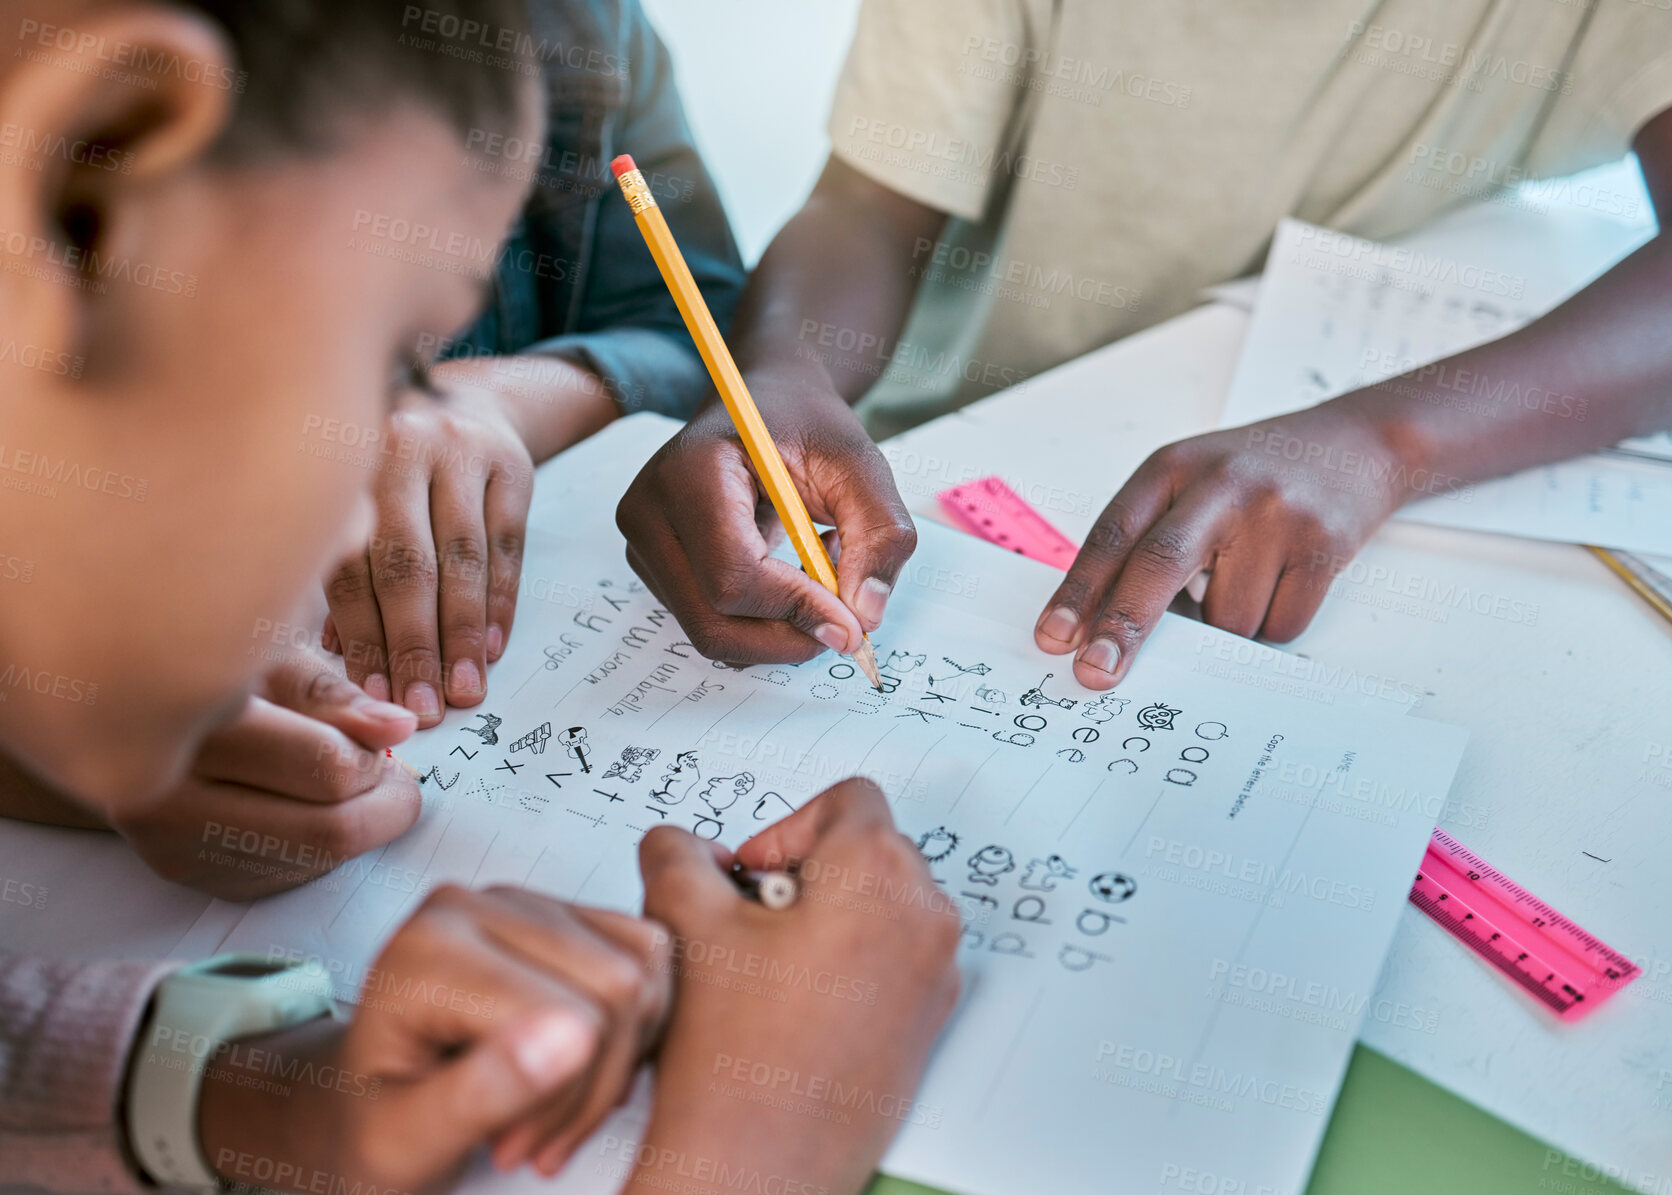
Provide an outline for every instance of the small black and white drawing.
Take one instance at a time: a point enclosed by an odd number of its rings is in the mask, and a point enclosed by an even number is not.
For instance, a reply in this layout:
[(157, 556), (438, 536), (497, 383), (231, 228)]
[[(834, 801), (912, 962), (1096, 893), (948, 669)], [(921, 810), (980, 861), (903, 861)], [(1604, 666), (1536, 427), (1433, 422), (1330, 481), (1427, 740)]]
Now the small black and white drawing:
[(656, 748), (644, 748), (630, 745), (623, 748), (619, 759), (610, 764), (602, 779), (620, 778), (634, 784), (642, 777), (643, 769), (660, 756), (660, 750)]
[(1081, 708), (1081, 716), (1097, 724), (1107, 723), (1121, 714), (1129, 703), (1130, 699), (1116, 697), (1111, 694), (1106, 694), (1101, 697), (1083, 704)]
[(1129, 900), (1136, 890), (1136, 881), (1124, 874), (1116, 872), (1106, 872), (1095, 875), (1088, 883), (1088, 889), (1093, 896), (1106, 903), (1117, 904)]
[(989, 665), (981, 663), (966, 667), (959, 664), (955, 661), (948, 657), (942, 657), (944, 662), (962, 674), (967, 674), (979, 676), (984, 676), (990, 673), (991, 669)]
[(1152, 730), (1173, 730), (1173, 719), (1182, 712), (1158, 702), (1139, 710), (1136, 716), (1140, 726)]
[(499, 741), (497, 730), (502, 724), (502, 720), (496, 715), (489, 713), (482, 713), (474, 716), (483, 721), (483, 725), (479, 727), (465, 726), (458, 728), (462, 731), (478, 735), (484, 745), (497, 745)]
[(1007, 848), (994, 844), (982, 848), (968, 859), (970, 869), (969, 882), (997, 886), (999, 876), (1015, 870), (1014, 858)]
[(680, 752), (649, 796), (663, 805), (676, 805), (682, 802), (696, 783), (700, 781), (699, 757), (693, 752)]
[(543, 754), (547, 744), (552, 735), (550, 722), (546, 722), (514, 741), (509, 748), (510, 752), (514, 753), (520, 750), (528, 750), (535, 754)]
[(1049, 698), (1044, 693), (1044, 684), (1054, 678), (1054, 673), (1047, 673), (1038, 685), (1026, 691), (1019, 700), (1021, 706), (1026, 708), (1048, 706), (1069, 710), (1078, 704), (1077, 700), (1064, 698)]
[(1216, 741), (1227, 737), (1228, 729), (1223, 722), (1211, 721), (1198, 724), (1194, 732), (1196, 736), (1207, 741)]
[(1052, 854), (1043, 859), (1032, 859), (1019, 883), (1020, 887), (1037, 891), (1055, 891), (1056, 881), (1073, 879), (1077, 873), (1077, 869), (1070, 867), (1060, 855)]
[(741, 798), (753, 791), (756, 779), (752, 773), (744, 772), (733, 776), (711, 778), (699, 796), (718, 817), (727, 810)]
[(975, 692), (975, 697), (979, 700), (991, 705), (1004, 705), (1008, 700), (1008, 696), (1003, 691), (988, 687), (978, 687)]
[(956, 850), (959, 840), (958, 835), (943, 826), (939, 826), (926, 832), (918, 838), (916, 845), (927, 862), (931, 864), (939, 862), (947, 858)]
[(591, 770), (586, 746), (588, 735), (584, 727), (574, 725), (562, 732), (558, 737), (558, 741), (566, 750), (569, 755), (580, 763), (583, 771), (589, 774)]
[(926, 660), (925, 654), (910, 654), (897, 650), (891, 650), (887, 658), (880, 666), (880, 670), (901, 673), (910, 672), (923, 665)]

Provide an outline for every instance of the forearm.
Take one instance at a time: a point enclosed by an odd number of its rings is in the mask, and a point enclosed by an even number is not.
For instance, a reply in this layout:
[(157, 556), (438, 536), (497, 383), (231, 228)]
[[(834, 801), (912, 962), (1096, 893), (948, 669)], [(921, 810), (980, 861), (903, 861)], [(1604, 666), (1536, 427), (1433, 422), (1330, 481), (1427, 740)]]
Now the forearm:
[[(204, 1159), (227, 1182), (251, 1184), (259, 1177), (266, 1188), (307, 1191), (332, 1178), (346, 1183), (365, 1176), (335, 1174), (341, 1144), (334, 1136), (353, 1114), (348, 1099), (378, 1097), (375, 1087), (366, 1092), (366, 1077), (341, 1071), (333, 1062), (346, 1028), (339, 1022), (317, 1019), (270, 1034), (240, 1039), (204, 1067), (198, 1118), (199, 1139)], [(286, 1073), (306, 1076), (301, 1080), (274, 1080)], [(360, 1086), (346, 1095), (332, 1085)], [(330, 1081), (324, 1084), (314, 1077), (323, 1074)]]
[(1395, 457), (1412, 470), (1424, 469), (1458, 483), (1479, 481), (1581, 454), (1672, 425), (1672, 303), (1672, 241), (1663, 235), (1650, 242), (1549, 314), (1510, 335), (1332, 400), (1379, 426)]
[(734, 348), (740, 368), (747, 374), (765, 373), (821, 382), (854, 403), (878, 380), (893, 355), (916, 293), (919, 272), (913, 267), (923, 240), (936, 237), (945, 217), (885, 190), (838, 163), (832, 163), (814, 193), (771, 243), (744, 292), (734, 326)]
[[(632, 1176), (621, 1195), (664, 1195), (672, 1189), (695, 1195), (722, 1195), (736, 1189), (781, 1191), (794, 1195), (858, 1195), (875, 1172), (869, 1150), (840, 1139), (830, 1120), (808, 1123), (788, 1112), (751, 1107), (745, 1119), (731, 1109), (719, 1109), (714, 1116), (700, 1109), (678, 1110), (668, 1117), (656, 1116), (633, 1155)], [(709, 1094), (700, 1098), (712, 1105), (725, 1098)]]
[(444, 363), (435, 370), (437, 381), (452, 387), (467, 386), (491, 393), (537, 464), (602, 429), (621, 414), (601, 377), (572, 362), (546, 353), (466, 358)]

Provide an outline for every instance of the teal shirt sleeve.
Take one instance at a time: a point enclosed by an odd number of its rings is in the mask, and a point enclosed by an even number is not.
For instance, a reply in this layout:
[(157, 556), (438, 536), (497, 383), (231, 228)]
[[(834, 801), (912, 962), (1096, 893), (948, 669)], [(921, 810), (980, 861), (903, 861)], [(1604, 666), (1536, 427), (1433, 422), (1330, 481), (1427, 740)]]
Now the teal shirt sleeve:
[[(712, 389), (707, 372), (623, 198), (611, 179), (596, 203), (585, 274), (569, 330), (520, 350), (568, 359), (598, 374), (625, 413), (650, 411), (688, 419)], [(696, 150), (676, 86), (670, 55), (636, 0), (621, 5), (622, 43), (632, 71), (628, 102), (607, 120), (601, 132), (600, 158), (605, 163), (622, 153), (631, 154), (644, 175), (722, 332), (730, 328), (746, 276), (718, 193)]]

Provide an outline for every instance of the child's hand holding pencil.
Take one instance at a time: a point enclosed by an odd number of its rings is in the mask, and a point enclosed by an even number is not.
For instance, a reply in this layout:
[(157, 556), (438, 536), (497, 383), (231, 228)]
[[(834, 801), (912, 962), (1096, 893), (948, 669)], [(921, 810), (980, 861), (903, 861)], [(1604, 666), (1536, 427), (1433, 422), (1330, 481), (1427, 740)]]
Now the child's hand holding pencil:
[[(774, 378), (770, 430), (732, 358), (642, 177), (627, 157), (614, 163), (622, 188), (719, 391), (722, 404), (702, 412), (637, 478), (618, 509), (618, 522), (629, 543), (629, 561), (706, 656), (737, 663), (801, 661), (826, 648), (850, 655), (875, 685), (880, 683), (867, 633), (879, 624), (898, 573), (915, 547), (916, 533), (881, 455), (846, 405), (814, 385), (801, 390), (811, 401), (840, 406), (808, 422), (797, 404), (795, 378)], [(773, 513), (796, 547), (806, 575), (772, 556)], [(819, 536), (814, 520), (834, 525), (839, 532)], [(817, 436), (797, 436), (800, 425), (819, 429)], [(834, 444), (831, 427), (852, 429)]]

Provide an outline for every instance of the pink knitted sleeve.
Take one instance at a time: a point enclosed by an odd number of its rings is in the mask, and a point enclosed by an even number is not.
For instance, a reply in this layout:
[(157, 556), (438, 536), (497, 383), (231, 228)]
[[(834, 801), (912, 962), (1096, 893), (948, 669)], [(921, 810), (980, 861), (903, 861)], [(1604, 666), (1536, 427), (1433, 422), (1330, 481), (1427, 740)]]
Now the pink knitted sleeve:
[(116, 1120), (131, 1042), (157, 982), (179, 964), (151, 962), (81, 962), (0, 953), (0, 1185), (18, 1184), (62, 1192), (147, 1192), (127, 1162)]

